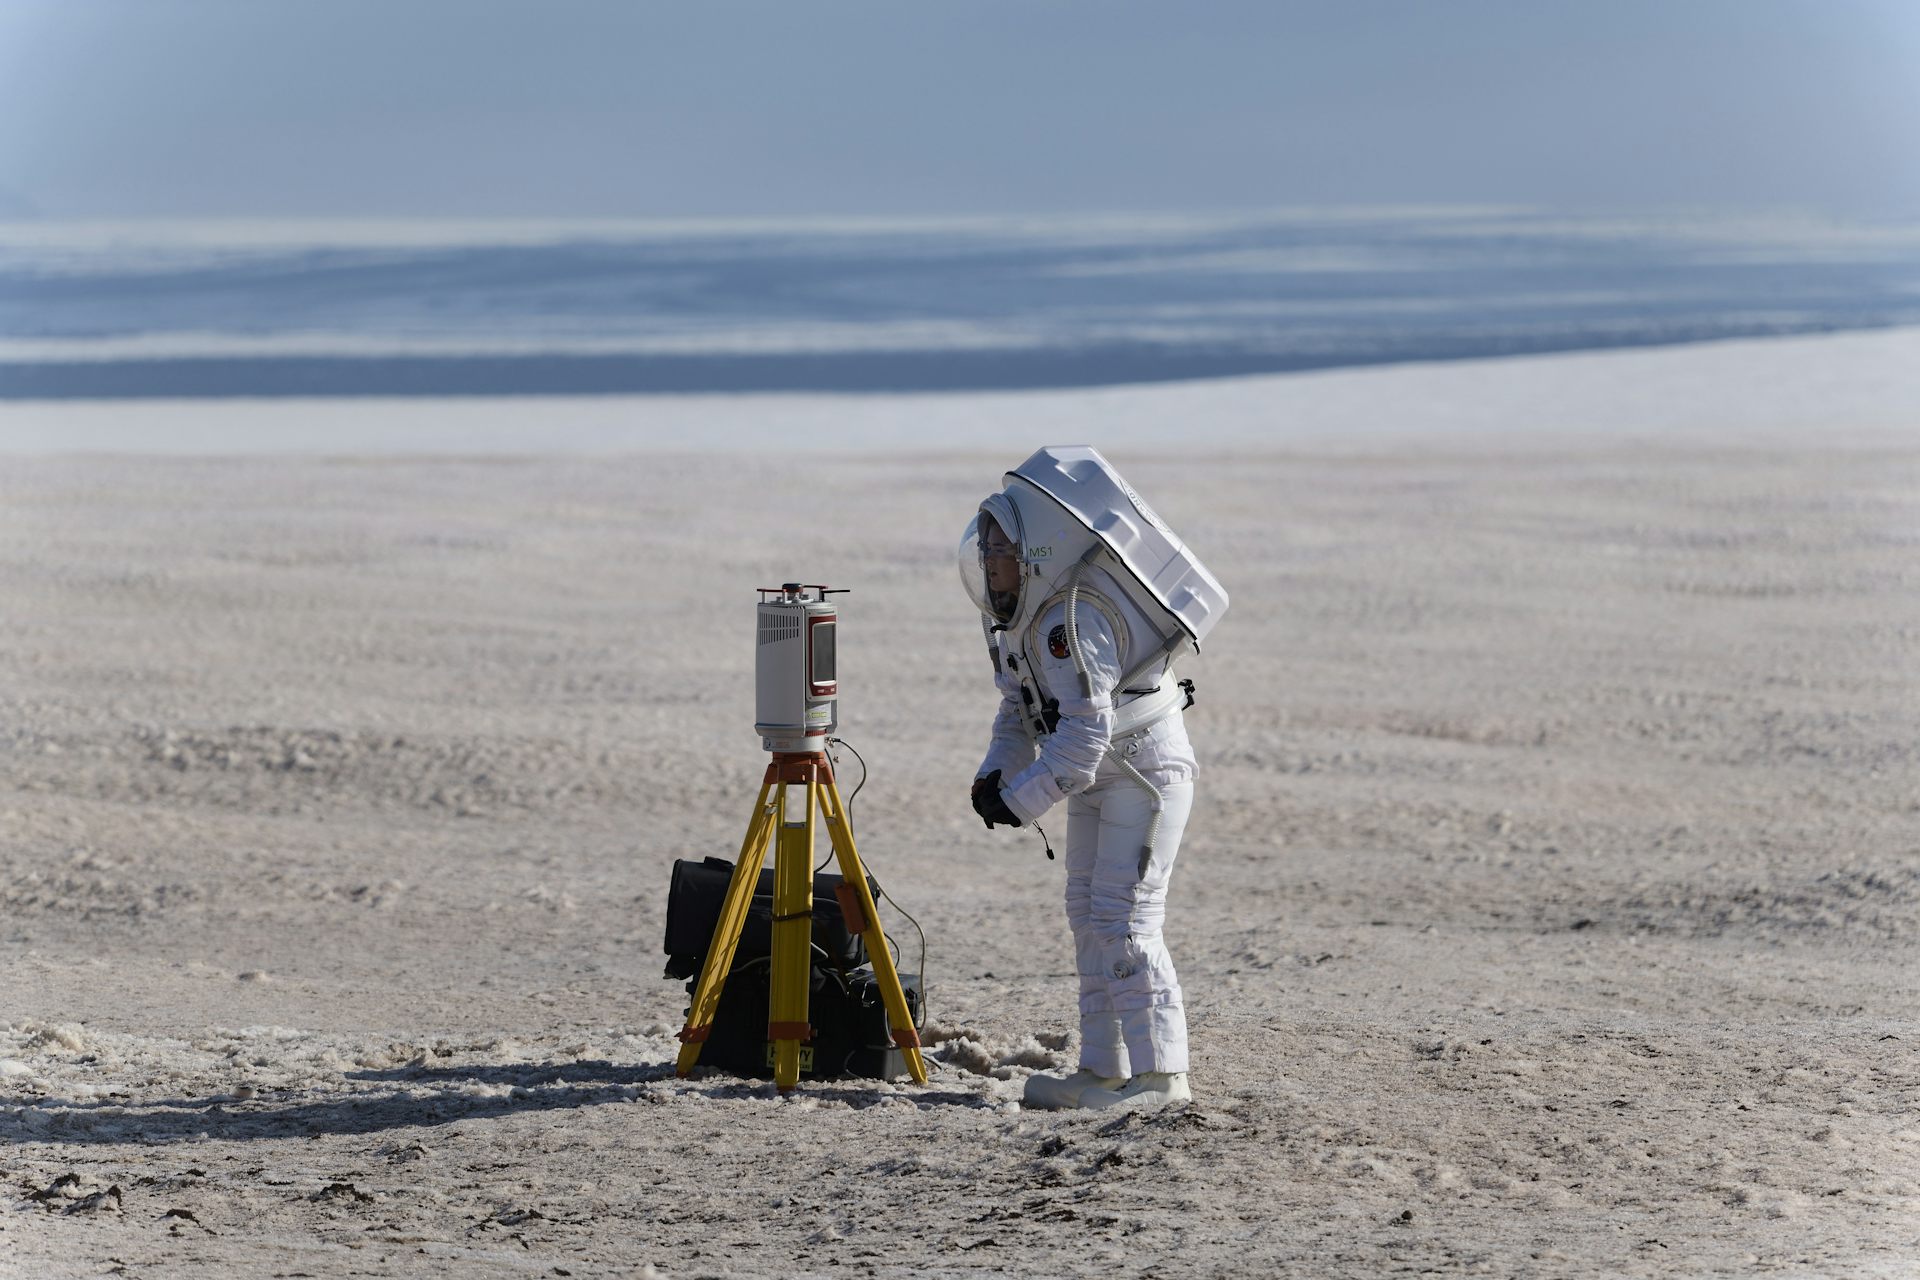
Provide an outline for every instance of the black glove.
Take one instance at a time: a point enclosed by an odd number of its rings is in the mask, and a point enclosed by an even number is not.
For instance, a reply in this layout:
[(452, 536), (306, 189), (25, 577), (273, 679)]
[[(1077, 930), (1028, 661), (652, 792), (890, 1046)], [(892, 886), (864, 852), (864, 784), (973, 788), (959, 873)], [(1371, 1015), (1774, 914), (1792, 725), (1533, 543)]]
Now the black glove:
[(1019, 828), (1024, 825), (1006, 804), (1000, 789), (1001, 771), (997, 769), (974, 780), (971, 796), (973, 808), (990, 831), (997, 822)]

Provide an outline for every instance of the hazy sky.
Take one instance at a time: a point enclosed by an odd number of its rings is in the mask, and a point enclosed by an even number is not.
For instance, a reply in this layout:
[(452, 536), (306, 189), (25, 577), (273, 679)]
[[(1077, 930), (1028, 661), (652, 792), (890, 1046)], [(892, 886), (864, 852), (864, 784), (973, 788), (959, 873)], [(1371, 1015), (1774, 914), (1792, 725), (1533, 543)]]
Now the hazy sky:
[(0, 216), (647, 216), (1208, 210), (1351, 202), (1520, 203), (1599, 211), (1651, 206), (1784, 207), (1872, 215), (1920, 215), (1920, 0), (783, 0), (0, 0)]

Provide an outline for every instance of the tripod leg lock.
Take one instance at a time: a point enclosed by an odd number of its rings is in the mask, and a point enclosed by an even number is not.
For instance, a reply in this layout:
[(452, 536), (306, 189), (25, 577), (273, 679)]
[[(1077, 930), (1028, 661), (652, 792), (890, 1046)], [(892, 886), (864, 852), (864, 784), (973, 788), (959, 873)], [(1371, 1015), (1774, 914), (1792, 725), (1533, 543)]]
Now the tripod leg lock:
[(682, 1044), (702, 1043), (709, 1039), (712, 1027), (708, 1024), (700, 1027), (686, 1026), (677, 1034), (677, 1038)]
[(848, 935), (864, 935), (869, 927), (858, 891), (854, 885), (843, 882), (835, 888), (834, 892), (841, 910)]
[(899, 1048), (917, 1048), (922, 1046), (916, 1028), (908, 1027), (893, 1032), (892, 1039), (894, 1045)]
[(769, 1022), (767, 1037), (769, 1041), (789, 1040), (803, 1042), (811, 1041), (814, 1037), (814, 1028), (807, 1022)]

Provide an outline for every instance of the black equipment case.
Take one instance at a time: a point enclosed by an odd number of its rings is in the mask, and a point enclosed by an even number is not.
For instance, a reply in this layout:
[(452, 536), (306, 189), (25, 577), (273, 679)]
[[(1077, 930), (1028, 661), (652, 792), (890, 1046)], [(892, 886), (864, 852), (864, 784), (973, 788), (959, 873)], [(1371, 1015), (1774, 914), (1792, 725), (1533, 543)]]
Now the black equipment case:
[[(667, 913), (664, 949), (668, 957), (665, 976), (676, 978), (697, 977), (719, 919), (735, 864), (713, 856), (699, 862), (680, 860), (673, 865)], [(819, 874), (814, 877), (812, 942), (815, 962), (850, 969), (865, 963), (864, 942), (858, 934), (849, 934), (835, 890), (844, 882), (840, 875)], [(771, 957), (774, 871), (770, 866), (760, 874), (734, 956), (734, 966)]]
[[(843, 882), (839, 875), (815, 875), (808, 1021), (814, 1029), (813, 1039), (801, 1046), (801, 1078), (817, 1079), (848, 1075), (884, 1079), (908, 1074), (902, 1054), (892, 1046), (892, 1034), (878, 983), (868, 967), (862, 936), (849, 933), (835, 891)], [(754, 1078), (772, 1078), (772, 1045), (767, 1036), (771, 962), (773, 869), (762, 871), (707, 1040), (701, 1046), (700, 1063)], [(687, 979), (688, 996), (692, 996), (735, 866), (731, 862), (713, 856), (698, 862), (679, 860), (673, 866), (666, 921), (666, 977)], [(901, 974), (902, 988), (916, 1024), (919, 1019), (918, 975)]]

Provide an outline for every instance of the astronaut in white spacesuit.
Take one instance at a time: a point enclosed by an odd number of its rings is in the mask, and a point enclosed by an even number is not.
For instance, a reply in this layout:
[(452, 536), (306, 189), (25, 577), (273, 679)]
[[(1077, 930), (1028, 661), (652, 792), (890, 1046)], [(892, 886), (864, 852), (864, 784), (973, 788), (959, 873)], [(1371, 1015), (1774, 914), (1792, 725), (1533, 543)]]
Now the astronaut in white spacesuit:
[(1180, 713), (1191, 700), (1191, 682), (1175, 680), (1172, 661), (1197, 645), (1226, 607), (1226, 593), (1099, 454), (1089, 448), (1045, 448), (1008, 475), (1007, 488), (985, 500), (960, 545), (961, 577), (982, 615), (1001, 699), (990, 746), (973, 785), (973, 806), (986, 823), (1025, 826), (1066, 802), (1066, 909), (1074, 940), (1080, 989), (1080, 1066), (1071, 1076), (1035, 1075), (1026, 1085), (1026, 1105), (1055, 1108), (1164, 1103), (1189, 1098), (1187, 1032), (1181, 987), (1162, 936), (1168, 886), (1192, 802), (1195, 761)]

